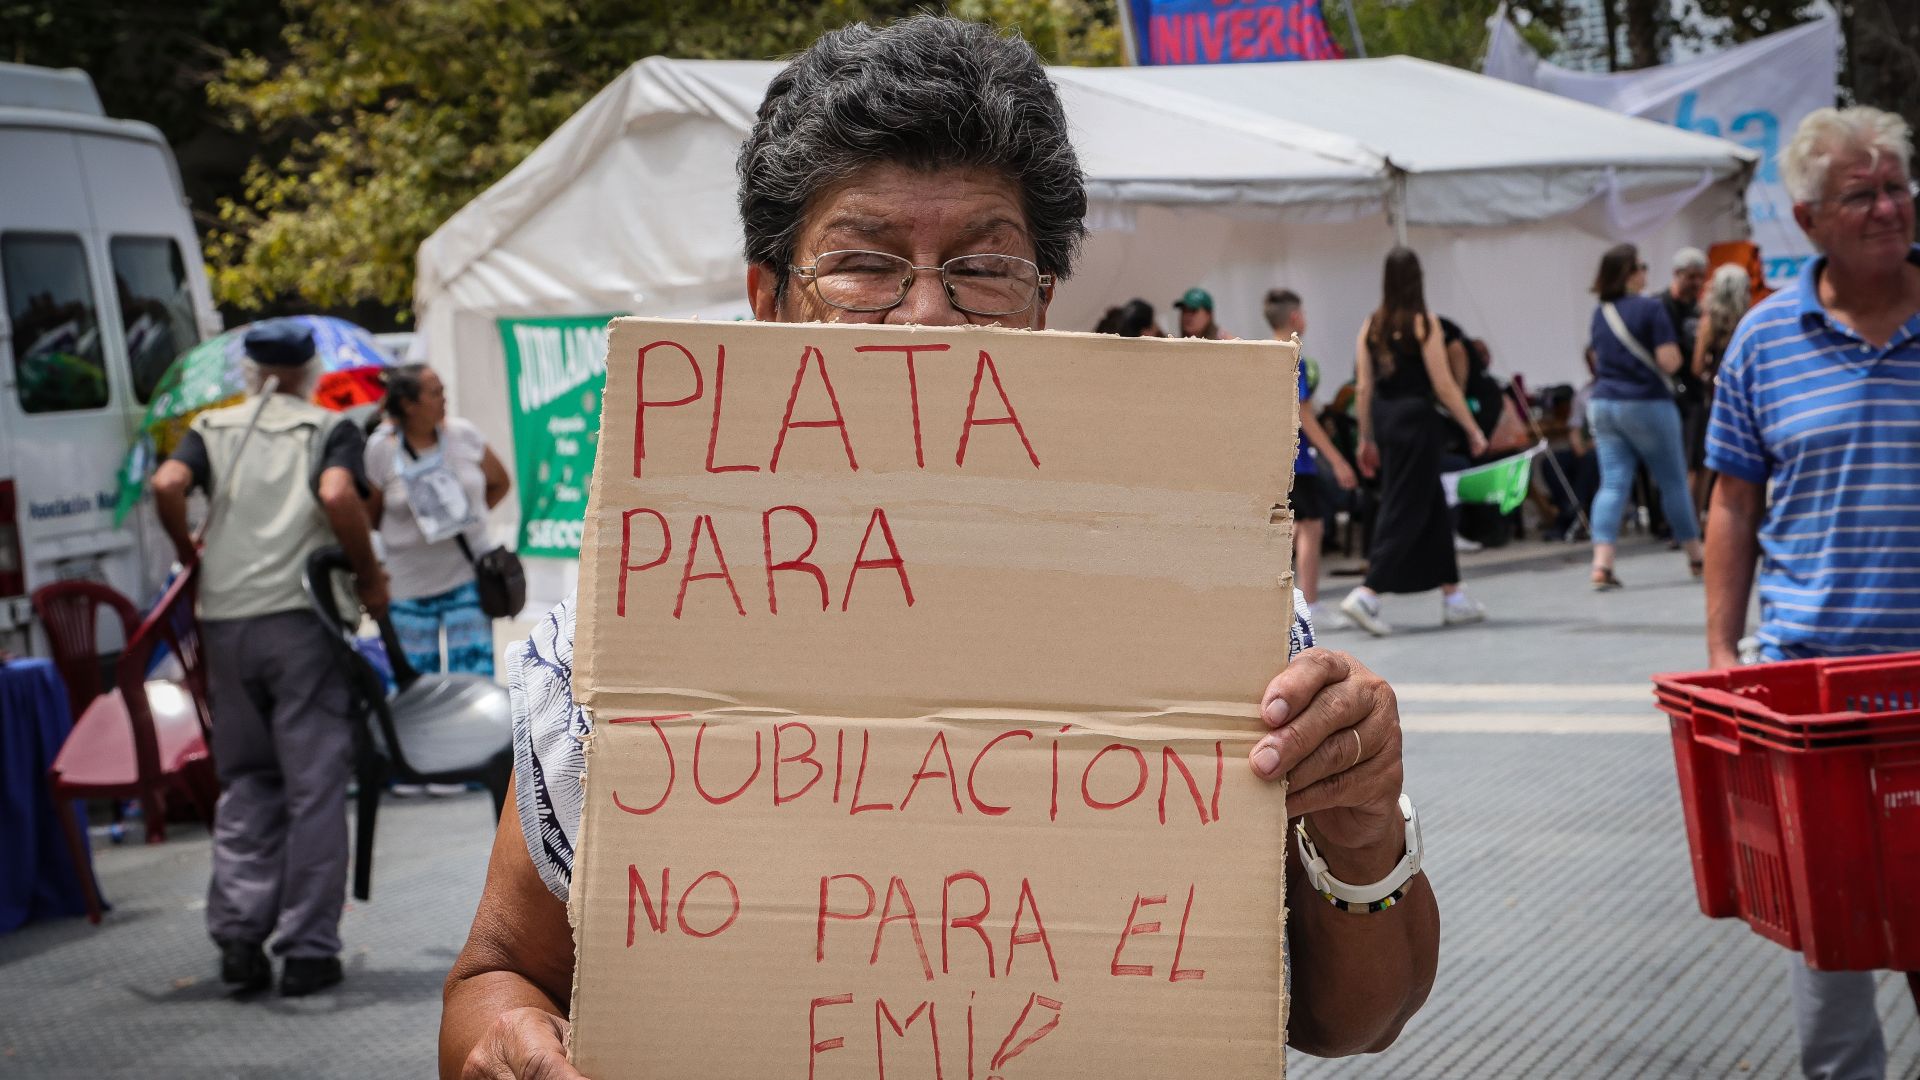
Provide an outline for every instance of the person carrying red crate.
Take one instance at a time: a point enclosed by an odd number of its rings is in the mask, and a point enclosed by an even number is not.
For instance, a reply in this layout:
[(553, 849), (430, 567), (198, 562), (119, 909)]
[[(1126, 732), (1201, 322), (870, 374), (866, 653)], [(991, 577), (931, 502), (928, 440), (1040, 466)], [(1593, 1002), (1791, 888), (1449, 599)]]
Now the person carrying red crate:
[[(1780, 660), (1920, 651), (1920, 247), (1913, 243), (1916, 188), (1907, 171), (1913, 144), (1909, 125), (1891, 112), (1860, 107), (1817, 110), (1805, 119), (1781, 157), (1785, 183), (1794, 200), (1794, 218), (1820, 253), (1793, 283), (1747, 312), (1725, 354), (1708, 436), (1707, 466), (1719, 473), (1706, 528), (1707, 634), (1711, 666), (1735, 667), (1757, 566), (1762, 618), (1756, 634), (1763, 659)], [(1811, 1080), (1885, 1080), (1887, 1056), (1875, 1009), (1872, 972), (1816, 972), (1796, 953), (1790, 960), (1803, 1072)]]

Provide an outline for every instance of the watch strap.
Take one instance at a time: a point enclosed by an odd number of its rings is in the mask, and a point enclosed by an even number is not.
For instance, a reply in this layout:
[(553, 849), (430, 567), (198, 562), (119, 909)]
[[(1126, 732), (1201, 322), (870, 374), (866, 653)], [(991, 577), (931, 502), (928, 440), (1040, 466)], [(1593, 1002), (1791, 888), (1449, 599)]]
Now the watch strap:
[(1391, 906), (1403, 896), (1407, 884), (1421, 869), (1423, 849), (1417, 815), (1409, 797), (1402, 793), (1399, 803), (1405, 824), (1407, 850), (1398, 864), (1377, 882), (1361, 885), (1349, 884), (1333, 876), (1326, 861), (1307, 834), (1304, 817), (1295, 823), (1301, 858), (1309, 884), (1326, 899), (1345, 910), (1379, 911)]

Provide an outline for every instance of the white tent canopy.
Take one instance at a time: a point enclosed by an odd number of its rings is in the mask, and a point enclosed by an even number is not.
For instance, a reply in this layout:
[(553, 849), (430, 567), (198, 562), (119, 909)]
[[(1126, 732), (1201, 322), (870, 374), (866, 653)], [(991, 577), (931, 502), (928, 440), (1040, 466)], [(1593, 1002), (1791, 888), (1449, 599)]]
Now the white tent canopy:
[[(1284, 284), (1303, 294), (1310, 318), (1307, 346), (1332, 386), (1350, 374), (1354, 334), (1377, 300), (1382, 255), (1400, 237), (1422, 253), (1430, 305), (1489, 341), (1499, 366), (1550, 381), (1578, 381), (1591, 300), (1584, 291), (1607, 244), (1633, 238), (1657, 267), (1677, 248), (1746, 236), (1742, 191), (1757, 155), (1736, 145), (1438, 65), (1398, 56), (1390, 59), (1165, 68), (1054, 69), (1092, 196), (1091, 233), (1081, 264), (1055, 297), (1049, 325), (1085, 330), (1110, 306), (1140, 295), (1161, 308), (1196, 283), (1214, 293), (1220, 324), (1239, 336), (1266, 334), (1259, 303), (1267, 288)], [(502, 180), (452, 217), (419, 249), (416, 300), (426, 357), (448, 382), (453, 406), (504, 449), (511, 440), (497, 317), (597, 313), (736, 316), (746, 311), (733, 162), (776, 63), (646, 59), (628, 69)]]

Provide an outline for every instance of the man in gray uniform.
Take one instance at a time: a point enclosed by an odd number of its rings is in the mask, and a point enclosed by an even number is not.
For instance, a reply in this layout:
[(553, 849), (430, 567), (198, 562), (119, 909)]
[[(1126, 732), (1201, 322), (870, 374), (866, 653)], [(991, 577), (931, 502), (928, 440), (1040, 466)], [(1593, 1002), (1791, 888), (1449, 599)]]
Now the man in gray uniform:
[[(339, 542), (355, 570), (360, 601), (374, 613), (387, 608), (386, 582), (372, 549), (362, 462), (364, 436), (357, 426), (307, 400), (319, 368), (309, 330), (294, 320), (273, 320), (249, 330), (244, 342), (253, 379), (279, 378), (277, 391), (197, 416), (175, 454), (156, 471), (153, 482), (157, 511), (183, 565), (200, 560), (199, 600), (213, 717), (212, 750), (222, 789), (216, 811), (207, 925), (222, 954), (222, 978), (252, 992), (272, 984), (272, 970), (263, 947), (269, 936), (285, 961), (279, 988), (283, 996), (307, 995), (341, 981), (339, 931), (349, 856), (345, 803), (353, 746), (346, 689), (334, 666), (326, 628), (310, 608), (301, 583), (307, 556), (324, 545)], [(187, 496), (196, 486), (209, 492), (209, 520), (203, 552), (195, 552), (187, 518)]]

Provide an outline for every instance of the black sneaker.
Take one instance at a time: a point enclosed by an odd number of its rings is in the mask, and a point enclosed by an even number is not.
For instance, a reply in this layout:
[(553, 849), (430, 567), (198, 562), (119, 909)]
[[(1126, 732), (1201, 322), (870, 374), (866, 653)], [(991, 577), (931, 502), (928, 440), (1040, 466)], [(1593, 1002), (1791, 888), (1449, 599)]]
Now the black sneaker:
[(340, 959), (336, 956), (324, 957), (288, 957), (284, 963), (278, 993), (283, 997), (299, 997), (309, 995), (331, 987), (341, 982), (343, 978), (343, 971)]
[(272, 983), (272, 969), (265, 953), (259, 943), (231, 941), (221, 943), (221, 978), (224, 983), (237, 984), (242, 992), (255, 992), (267, 989)]

